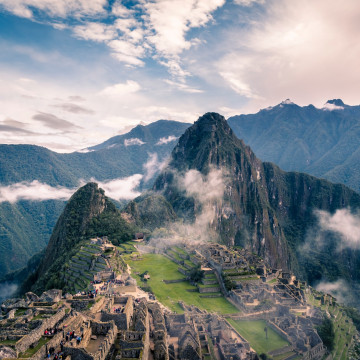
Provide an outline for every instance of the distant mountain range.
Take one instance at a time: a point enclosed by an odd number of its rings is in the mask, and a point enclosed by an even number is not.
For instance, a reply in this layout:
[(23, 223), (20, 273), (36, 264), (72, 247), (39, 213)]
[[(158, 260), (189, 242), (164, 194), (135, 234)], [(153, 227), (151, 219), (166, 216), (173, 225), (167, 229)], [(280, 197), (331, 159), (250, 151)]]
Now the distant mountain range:
[(73, 187), (78, 186), (80, 180), (89, 181), (93, 178), (99, 181), (125, 177), (137, 173), (144, 173), (143, 165), (147, 162), (150, 153), (156, 153), (160, 162), (170, 153), (178, 138), (190, 124), (171, 121), (161, 120), (146, 126), (139, 125), (126, 134), (113, 137), (103, 143), (78, 152), (67, 154), (62, 154), (54, 152), (42, 147), (31, 145), (0, 145), (0, 183), (6, 185), (24, 181), (38, 180), (52, 186), (60, 186)]
[(345, 104), (338, 98), (327, 102), (321, 110), (312, 105), (301, 107), (287, 100), (276, 106), (264, 109), (255, 114), (233, 116), (228, 119), (228, 123), (238, 137), (251, 147), (257, 156), (264, 161), (271, 161), (285, 170), (305, 172), (335, 182), (344, 184), (359, 192), (360, 188), (360, 106), (350, 106)]

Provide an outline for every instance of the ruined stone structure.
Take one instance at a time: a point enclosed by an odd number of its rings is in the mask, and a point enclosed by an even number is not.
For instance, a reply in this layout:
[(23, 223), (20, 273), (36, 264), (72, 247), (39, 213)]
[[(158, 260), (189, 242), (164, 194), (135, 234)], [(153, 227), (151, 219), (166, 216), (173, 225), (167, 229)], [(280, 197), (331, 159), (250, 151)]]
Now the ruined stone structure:
[(128, 330), (130, 327), (130, 323), (133, 316), (134, 299), (132, 296), (124, 297), (115, 296), (106, 300), (104, 308), (101, 313), (101, 321), (106, 322), (113, 320), (119, 330)]
[(117, 328), (114, 321), (104, 323), (91, 320), (85, 320), (74, 333), (81, 336), (82, 340), (79, 344), (76, 339), (73, 339), (64, 346), (64, 356), (70, 356), (72, 360), (104, 360), (108, 354), (115, 341), (117, 334)]

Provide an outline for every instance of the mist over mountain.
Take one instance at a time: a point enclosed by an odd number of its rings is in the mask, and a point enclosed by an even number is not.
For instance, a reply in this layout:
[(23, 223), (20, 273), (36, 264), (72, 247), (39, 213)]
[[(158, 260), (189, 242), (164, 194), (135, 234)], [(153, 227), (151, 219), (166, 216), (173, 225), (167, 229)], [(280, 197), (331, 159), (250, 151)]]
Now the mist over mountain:
[[(47, 242), (57, 219), (65, 205), (64, 198), (59, 198), (62, 192), (78, 187), (80, 180), (105, 181), (129, 177), (129, 186), (138, 185), (138, 191), (151, 187), (154, 179), (164, 161), (170, 154), (179, 137), (191, 124), (172, 121), (160, 120), (145, 126), (139, 125), (126, 134), (113, 137), (98, 145), (70, 154), (60, 154), (41, 147), (30, 145), (0, 145), (0, 183), (11, 188), (1, 188), (2, 201), (0, 205), (0, 246), (4, 251), (0, 252), (0, 272), (4, 275), (25, 265), (30, 256), (43, 249)], [(311, 105), (302, 108), (288, 100), (276, 106), (262, 110), (256, 114), (235, 116), (227, 120), (236, 135), (252, 148), (258, 158), (273, 162), (286, 170), (302, 171), (337, 182), (343, 182), (358, 191), (360, 182), (359, 155), (360, 132), (359, 127), (360, 106), (347, 106), (339, 99), (327, 101), (323, 109), (318, 109)], [(20, 187), (40, 195), (35, 181), (53, 188), (49, 189), (57, 193), (52, 199), (45, 201), (26, 199), (10, 203), (5, 200), (15, 196)], [(148, 211), (147, 207), (134, 202), (133, 211), (142, 214), (146, 213), (148, 221), (154, 213)], [(172, 211), (168, 209), (164, 212), (165, 218), (173, 218)], [(162, 219), (156, 216), (152, 224), (156, 224)], [(137, 179), (130, 179), (134, 174), (139, 174)], [(193, 209), (184, 205), (187, 212)], [(162, 202), (161, 198), (157, 198), (156, 202)], [(17, 184), (16, 192), (12, 187)], [(224, 146), (220, 138), (219, 145)]]
[(359, 192), (360, 188), (360, 106), (349, 106), (339, 99), (328, 100), (321, 110), (312, 105), (301, 107), (287, 100), (275, 106), (264, 109), (255, 114), (233, 116), (228, 119), (228, 123), (238, 137), (244, 140), (261, 160), (273, 162), (283, 169), (288, 170), (305, 172), (335, 182), (340, 182)]
[(64, 154), (54, 152), (42, 147), (31, 145), (0, 145), (0, 183), (4, 185), (20, 182), (37, 180), (52, 186), (60, 186), (71, 187), (78, 186), (80, 180), (89, 181), (93, 178), (97, 180), (106, 180), (124, 177), (144, 172), (143, 166), (147, 161), (151, 153), (156, 153), (160, 161), (167, 157), (174, 146), (176, 140), (190, 124), (171, 121), (161, 120), (146, 126), (139, 125), (126, 134), (113, 137), (103, 143), (79, 152)]
[(209, 205), (214, 211), (214, 216), (207, 225), (218, 232), (222, 242), (232, 245), (240, 245), (251, 249), (274, 267), (293, 270), (299, 275), (313, 283), (321, 278), (334, 279), (341, 276), (349, 280), (360, 279), (359, 251), (344, 249), (339, 252), (335, 244), (338, 240), (329, 237), (329, 246), (324, 250), (307, 256), (301, 251), (309, 230), (317, 225), (316, 211), (321, 210), (333, 213), (338, 209), (349, 208), (353, 211), (360, 208), (360, 195), (344, 185), (331, 183), (303, 173), (281, 171), (279, 167), (271, 163), (263, 163), (255, 155), (249, 146), (237, 138), (223, 117), (215, 113), (207, 113), (185, 132), (174, 149), (169, 163), (156, 180), (153, 190), (162, 194), (171, 205), (178, 216), (189, 222), (194, 222), (202, 212), (204, 205), (178, 185), (192, 171), (198, 171), (206, 178), (214, 168), (220, 170), (224, 179), (225, 188), (223, 198), (210, 201)]
[[(45, 247), (49, 240), (53, 228), (65, 205), (64, 196), (80, 185), (80, 181), (99, 180), (108, 180), (128, 177), (137, 174), (146, 174), (139, 183), (139, 189), (152, 186), (151, 180), (159, 170), (156, 166), (168, 157), (178, 138), (190, 124), (165, 120), (160, 120), (145, 126), (139, 125), (126, 134), (114, 137), (101, 144), (85, 150), (87, 152), (76, 152), (69, 154), (62, 154), (54, 152), (42, 147), (31, 145), (0, 145), (0, 201), (0, 278), (10, 272), (21, 268), (25, 266), (30, 257)], [(21, 191), (34, 199), (16, 201), (16, 192)], [(41, 201), (41, 191), (52, 196), (49, 200)], [(9, 198), (15, 198), (14, 202), (8, 202)]]

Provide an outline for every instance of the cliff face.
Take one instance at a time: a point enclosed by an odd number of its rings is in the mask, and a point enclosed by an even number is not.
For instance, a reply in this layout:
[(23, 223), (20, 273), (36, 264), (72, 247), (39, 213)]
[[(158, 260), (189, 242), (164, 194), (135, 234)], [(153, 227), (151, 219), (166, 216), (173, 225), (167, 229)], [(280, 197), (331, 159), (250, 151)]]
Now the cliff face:
[(217, 229), (224, 243), (247, 246), (264, 258), (274, 267), (293, 270), (298, 273), (306, 274), (306, 270), (298, 259), (298, 248), (303, 243), (307, 228), (315, 222), (314, 210), (319, 209), (332, 212), (345, 207), (360, 208), (360, 195), (342, 185), (335, 185), (308, 175), (294, 172), (286, 173), (271, 163), (262, 163), (254, 154), (250, 148), (237, 138), (223, 117), (215, 113), (207, 113), (185, 132), (174, 149), (168, 166), (157, 179), (154, 186), (154, 191), (161, 191), (180, 217), (193, 221), (202, 209), (194, 199), (187, 197), (185, 192), (178, 188), (176, 178), (183, 177), (188, 170), (195, 169), (205, 176), (214, 168), (222, 169), (224, 177), (225, 187), (223, 199), (214, 201), (213, 206), (216, 210), (216, 215), (210, 226)]

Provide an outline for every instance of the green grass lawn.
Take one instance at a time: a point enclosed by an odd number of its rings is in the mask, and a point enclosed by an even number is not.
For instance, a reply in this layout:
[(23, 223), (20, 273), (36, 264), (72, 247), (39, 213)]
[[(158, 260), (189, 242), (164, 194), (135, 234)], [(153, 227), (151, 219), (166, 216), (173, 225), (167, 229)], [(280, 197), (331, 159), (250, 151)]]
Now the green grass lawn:
[[(144, 254), (142, 261), (133, 261), (130, 259), (127, 260), (132, 269), (132, 274), (137, 280), (139, 285), (143, 284), (150, 286), (158, 300), (170, 309), (179, 313), (183, 311), (177, 302), (181, 300), (188, 305), (193, 305), (211, 312), (216, 312), (224, 314), (236, 313), (240, 311), (223, 297), (217, 298), (201, 298), (199, 292), (188, 292), (187, 289), (196, 289), (196, 287), (191, 285), (187, 282), (183, 282), (171, 284), (166, 284), (161, 280), (174, 280), (181, 279), (185, 276), (178, 271), (178, 265), (173, 262), (164, 256), (159, 254)], [(133, 273), (142, 273), (146, 271), (150, 274), (150, 278), (145, 284), (141, 281), (139, 276)]]
[(267, 323), (263, 320), (249, 321), (245, 321), (228, 319), (229, 323), (250, 343), (250, 345), (258, 354), (265, 353), (287, 346), (289, 343), (269, 327), (268, 328), (268, 339), (266, 339), (264, 329)]

